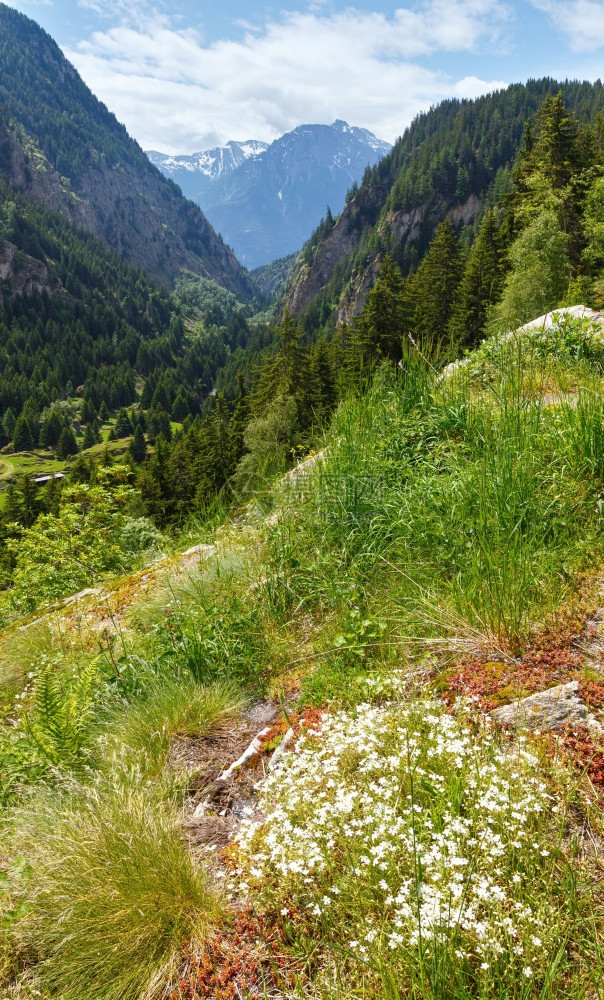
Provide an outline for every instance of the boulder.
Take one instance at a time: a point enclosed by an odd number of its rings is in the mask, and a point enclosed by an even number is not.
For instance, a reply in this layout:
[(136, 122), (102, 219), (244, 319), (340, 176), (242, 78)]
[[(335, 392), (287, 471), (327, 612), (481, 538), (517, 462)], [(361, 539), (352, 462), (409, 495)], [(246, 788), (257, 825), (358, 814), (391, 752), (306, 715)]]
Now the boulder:
[(588, 709), (578, 696), (578, 681), (571, 681), (515, 701), (492, 711), (491, 715), (498, 723), (514, 727), (526, 727), (532, 730), (557, 730), (568, 724), (588, 725)]

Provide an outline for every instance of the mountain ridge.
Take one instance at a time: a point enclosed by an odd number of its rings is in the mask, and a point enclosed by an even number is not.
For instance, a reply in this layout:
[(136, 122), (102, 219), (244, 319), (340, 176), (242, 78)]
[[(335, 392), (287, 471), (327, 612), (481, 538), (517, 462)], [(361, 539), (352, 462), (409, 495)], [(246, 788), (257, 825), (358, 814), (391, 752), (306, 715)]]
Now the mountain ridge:
[[(68, 189), (81, 204), (79, 222), (119, 252), (123, 258), (136, 266), (145, 266), (153, 276), (171, 286), (178, 275), (187, 270), (215, 280), (246, 300), (253, 296), (252, 283), (224, 242), (216, 235), (196, 204), (192, 203), (151, 164), (140, 147), (102, 102), (98, 101), (52, 39), (36, 22), (0, 3), (0, 95), (5, 129), (12, 127), (18, 142), (24, 141), (22, 152), (27, 167), (30, 154), (27, 147), (33, 142), (44, 159), (32, 164), (38, 170), (54, 171), (58, 178), (54, 188)], [(21, 172), (19, 189), (33, 197), (44, 198), (49, 188), (34, 182), (31, 168)], [(16, 182), (7, 158), (1, 173), (9, 182)], [(66, 198), (60, 206), (50, 205), (68, 213)], [(16, 157), (13, 142), (12, 161)]]
[(419, 115), (398, 140), (390, 153), (369, 171), (330, 227), (319, 227), (304, 246), (284, 293), (283, 304), (310, 328), (318, 317), (329, 313), (332, 326), (358, 315), (386, 254), (390, 254), (405, 274), (414, 269), (422, 258), (439, 223), (448, 217), (459, 231), (474, 224), (489, 203), (500, 196), (510, 181), (512, 165), (521, 143), (526, 120), (534, 115), (544, 98), (561, 90), (570, 109), (576, 111), (580, 119), (589, 120), (604, 106), (603, 84), (574, 81), (558, 82), (548, 77), (514, 85), (477, 99), (449, 100)]

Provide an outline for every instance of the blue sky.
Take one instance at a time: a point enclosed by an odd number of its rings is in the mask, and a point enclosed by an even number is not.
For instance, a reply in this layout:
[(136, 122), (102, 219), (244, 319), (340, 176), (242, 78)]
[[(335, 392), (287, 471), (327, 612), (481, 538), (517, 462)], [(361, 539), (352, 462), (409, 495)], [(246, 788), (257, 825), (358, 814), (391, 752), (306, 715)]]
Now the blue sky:
[(194, 152), (231, 139), (272, 139), (301, 123), (331, 122), (338, 117), (373, 131), (380, 137), (393, 142), (417, 112), (449, 96), (471, 97), (509, 83), (545, 75), (593, 80), (604, 74), (604, 0), (422, 0), (418, 2), (346, 3), (335, 0), (277, 0), (270, 4), (256, 0), (65, 0), (10, 0), (11, 4), (46, 27), (98, 97), (103, 100), (144, 147), (169, 152)]

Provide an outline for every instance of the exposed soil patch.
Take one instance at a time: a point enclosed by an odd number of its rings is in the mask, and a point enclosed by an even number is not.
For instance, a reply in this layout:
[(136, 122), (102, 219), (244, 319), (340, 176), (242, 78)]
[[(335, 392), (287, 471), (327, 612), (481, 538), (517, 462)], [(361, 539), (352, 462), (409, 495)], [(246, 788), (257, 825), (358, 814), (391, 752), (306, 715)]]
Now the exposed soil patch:
[(268, 737), (272, 734), (272, 727), (278, 719), (280, 708), (276, 703), (265, 702), (245, 712), (239, 722), (226, 722), (204, 737), (180, 736), (173, 740), (170, 753), (170, 763), (174, 769), (190, 774), (188, 812), (185, 824), (185, 832), (191, 846), (198, 849), (213, 848), (216, 853), (227, 844), (230, 836), (244, 816), (255, 811), (255, 788), (266, 772), (267, 759), (270, 755), (263, 742), (261, 751), (253, 753), (243, 766), (236, 768), (225, 780), (220, 777), (242, 756), (259, 733), (269, 729)]

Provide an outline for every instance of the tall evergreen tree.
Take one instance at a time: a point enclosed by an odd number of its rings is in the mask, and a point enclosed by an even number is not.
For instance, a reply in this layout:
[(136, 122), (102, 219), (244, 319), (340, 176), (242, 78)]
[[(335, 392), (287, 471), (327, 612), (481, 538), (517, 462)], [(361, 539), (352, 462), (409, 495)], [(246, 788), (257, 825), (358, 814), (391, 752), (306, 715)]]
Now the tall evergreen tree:
[(399, 359), (401, 355), (401, 342), (404, 334), (408, 329), (411, 316), (405, 294), (405, 285), (400, 269), (388, 254), (382, 262), (376, 282), (368, 294), (361, 314), (354, 328), (351, 346), (351, 364), (358, 370), (372, 370), (377, 360), (384, 357)]
[(126, 437), (132, 434), (133, 429), (130, 417), (127, 410), (122, 407), (119, 412), (113, 430), (116, 439)]
[(237, 370), (237, 377), (238, 393), (231, 421), (231, 430), (234, 458), (235, 462), (239, 461), (244, 452), (244, 437), (245, 429), (249, 420), (249, 399), (247, 395), (244, 376), (241, 370)]
[(93, 424), (87, 424), (84, 432), (83, 443), (83, 448), (88, 449), (94, 446), (97, 442), (97, 436), (95, 433)]
[(78, 446), (75, 434), (71, 425), (66, 425), (63, 429), (59, 438), (56, 449), (56, 455), (58, 459), (63, 460), (78, 453)]
[(142, 463), (145, 458), (147, 450), (144, 433), (140, 423), (137, 423), (136, 429), (133, 437), (130, 443), (129, 449), (133, 459), (138, 464)]
[(301, 327), (289, 311), (285, 310), (281, 321), (275, 331), (279, 339), (279, 348), (273, 357), (267, 360), (259, 372), (258, 384), (250, 400), (251, 410), (254, 415), (262, 413), (279, 396), (296, 396), (304, 383), (303, 354), (300, 342), (302, 335)]
[(452, 224), (447, 220), (439, 225), (426, 255), (421, 263), (413, 280), (414, 315), (413, 320), (413, 331), (423, 340), (441, 342), (445, 339), (461, 274), (462, 263), (460, 258), (458, 240)]
[(458, 287), (453, 306), (449, 329), (452, 340), (456, 343), (471, 347), (476, 346), (484, 332), (488, 314), (490, 307), (500, 299), (505, 271), (505, 256), (498, 224), (494, 211), (490, 209), (485, 215), (477, 238), (469, 254), (461, 281)]
[(31, 451), (34, 446), (34, 442), (29, 421), (22, 413), (16, 420), (13, 436), (13, 443), (15, 451), (19, 452), (24, 451)]
[(62, 431), (65, 425), (65, 417), (55, 409), (52, 409), (41, 423), (40, 434), (40, 441), (42, 446), (53, 449), (57, 444)]
[(2, 422), (2, 428), (5, 435), (9, 441), (13, 439), (14, 430), (16, 421), (15, 413), (10, 406), (5, 413)]

